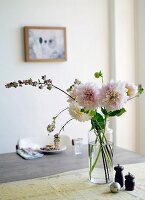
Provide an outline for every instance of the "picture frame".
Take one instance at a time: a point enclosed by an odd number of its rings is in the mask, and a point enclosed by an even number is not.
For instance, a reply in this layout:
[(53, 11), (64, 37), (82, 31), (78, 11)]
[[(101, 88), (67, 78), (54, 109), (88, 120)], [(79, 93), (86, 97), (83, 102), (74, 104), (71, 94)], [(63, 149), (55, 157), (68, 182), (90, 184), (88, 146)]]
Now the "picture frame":
[(65, 61), (67, 60), (67, 56), (66, 37), (66, 28), (64, 27), (53, 27), (33, 26), (24, 26), (24, 35), (25, 55), (25, 61), (28, 62), (60, 62)]

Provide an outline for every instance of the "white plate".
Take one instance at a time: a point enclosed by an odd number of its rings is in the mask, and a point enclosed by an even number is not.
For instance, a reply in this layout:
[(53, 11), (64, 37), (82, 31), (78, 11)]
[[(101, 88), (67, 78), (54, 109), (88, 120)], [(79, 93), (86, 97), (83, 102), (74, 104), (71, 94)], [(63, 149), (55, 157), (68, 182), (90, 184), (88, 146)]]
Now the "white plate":
[(60, 146), (60, 149), (58, 150), (44, 150), (40, 149), (39, 152), (42, 153), (59, 153), (66, 150), (68, 148), (64, 145)]

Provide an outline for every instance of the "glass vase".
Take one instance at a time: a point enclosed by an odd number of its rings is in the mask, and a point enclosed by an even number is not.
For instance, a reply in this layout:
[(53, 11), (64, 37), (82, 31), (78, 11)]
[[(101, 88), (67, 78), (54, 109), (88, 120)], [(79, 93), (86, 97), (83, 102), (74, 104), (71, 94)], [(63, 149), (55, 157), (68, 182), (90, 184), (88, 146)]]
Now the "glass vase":
[(113, 144), (112, 129), (107, 128), (106, 131), (102, 130), (95, 130), (89, 131), (88, 138), (88, 146), (89, 164), (89, 179), (92, 183), (101, 184), (109, 183), (113, 181)]

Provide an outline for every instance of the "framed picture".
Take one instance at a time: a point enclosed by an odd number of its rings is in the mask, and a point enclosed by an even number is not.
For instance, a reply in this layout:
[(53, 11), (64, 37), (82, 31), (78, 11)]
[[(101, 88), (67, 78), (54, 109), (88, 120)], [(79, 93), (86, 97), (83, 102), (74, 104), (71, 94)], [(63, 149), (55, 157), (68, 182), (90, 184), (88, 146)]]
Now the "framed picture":
[(66, 28), (64, 27), (45, 27), (29, 26), (25, 26), (24, 29), (25, 52), (25, 58), (26, 62), (44, 62), (42, 61), (55, 62), (65, 61), (67, 60), (66, 39)]

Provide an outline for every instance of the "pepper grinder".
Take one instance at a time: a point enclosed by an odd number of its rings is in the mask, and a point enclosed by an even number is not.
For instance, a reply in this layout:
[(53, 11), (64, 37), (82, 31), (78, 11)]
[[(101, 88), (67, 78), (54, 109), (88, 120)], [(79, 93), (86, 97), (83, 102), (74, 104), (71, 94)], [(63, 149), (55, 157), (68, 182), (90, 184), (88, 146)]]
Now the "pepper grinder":
[(123, 187), (124, 183), (122, 170), (123, 172), (124, 168), (124, 167), (119, 165), (118, 163), (118, 166), (115, 166), (114, 169), (116, 171), (115, 176), (115, 182), (118, 182), (119, 183), (121, 187)]
[(125, 180), (126, 178), (125, 183), (125, 190), (129, 191), (133, 191), (134, 189), (135, 183), (134, 179), (136, 178), (130, 173), (127, 173), (129, 174), (125, 176)]

